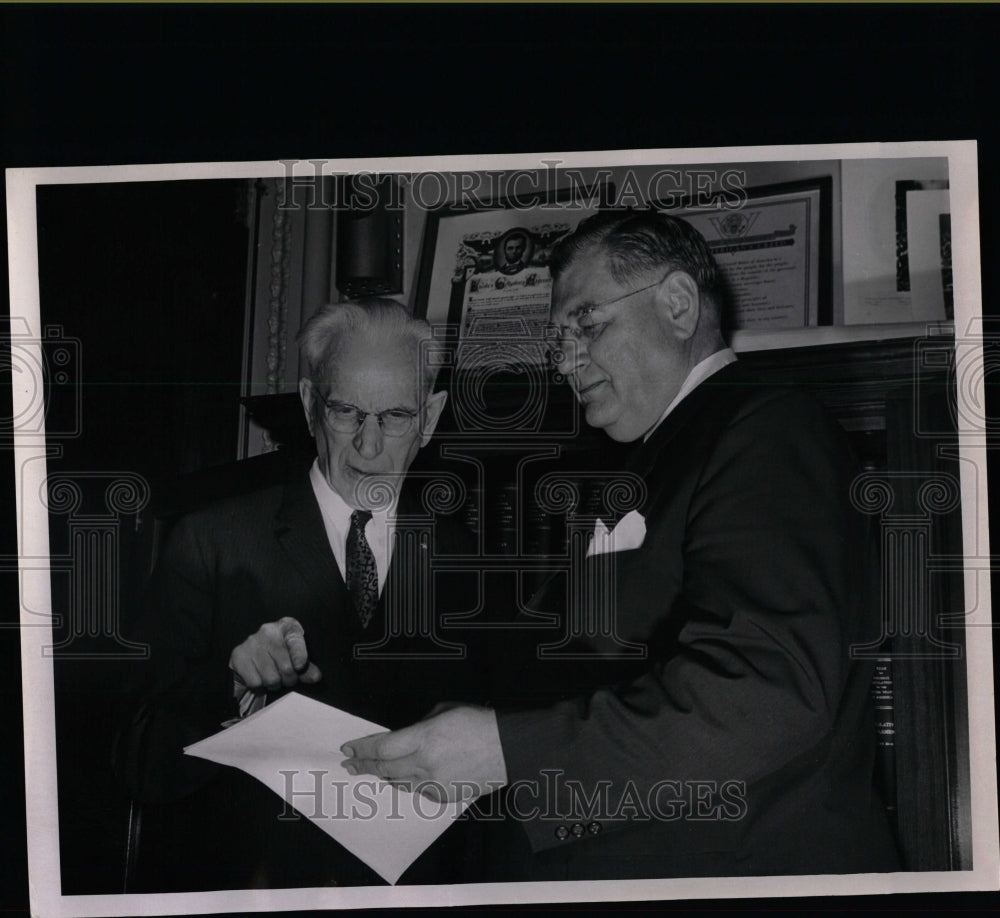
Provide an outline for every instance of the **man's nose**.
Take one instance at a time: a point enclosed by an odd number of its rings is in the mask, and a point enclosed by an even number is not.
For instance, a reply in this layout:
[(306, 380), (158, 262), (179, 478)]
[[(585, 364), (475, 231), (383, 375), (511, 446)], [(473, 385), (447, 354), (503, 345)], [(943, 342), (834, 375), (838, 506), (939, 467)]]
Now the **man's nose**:
[(355, 435), (353, 443), (358, 453), (363, 457), (369, 459), (376, 458), (383, 450), (383, 433), (377, 415), (368, 414)]

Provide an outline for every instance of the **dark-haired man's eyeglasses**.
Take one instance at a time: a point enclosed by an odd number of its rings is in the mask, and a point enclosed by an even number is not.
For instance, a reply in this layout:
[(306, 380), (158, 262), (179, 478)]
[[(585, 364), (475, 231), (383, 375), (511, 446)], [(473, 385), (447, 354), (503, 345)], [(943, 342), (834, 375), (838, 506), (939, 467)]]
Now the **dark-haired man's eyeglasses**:
[(653, 288), (662, 283), (675, 269), (671, 268), (659, 280), (621, 295), (601, 302), (580, 307), (573, 317), (576, 321), (571, 325), (547, 325), (544, 330), (545, 342), (551, 346), (560, 344), (568, 335), (576, 340), (584, 339), (592, 344), (603, 332), (611, 321), (592, 321), (586, 324), (595, 311), (620, 302), (637, 294)]

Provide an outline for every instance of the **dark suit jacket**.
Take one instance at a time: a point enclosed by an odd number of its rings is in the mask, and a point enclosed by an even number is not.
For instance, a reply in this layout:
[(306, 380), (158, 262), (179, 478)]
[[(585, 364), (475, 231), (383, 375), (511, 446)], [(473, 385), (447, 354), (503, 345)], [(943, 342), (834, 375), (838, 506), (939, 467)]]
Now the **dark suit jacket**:
[[(232, 649), (265, 623), (290, 615), (301, 621), (310, 658), (322, 670), (322, 682), (295, 690), (393, 729), (412, 723), (442, 700), (483, 701), (473, 647), (460, 634), (440, 632), (441, 641), (466, 648), (461, 656), (430, 660), (413, 659), (412, 652), (439, 653), (443, 648), (429, 636), (387, 635), (386, 597), (403, 594), (430, 619), (443, 611), (463, 611), (462, 590), (452, 581), (432, 598), (413, 597), (418, 584), (429, 582), (415, 571), (433, 555), (464, 550), (463, 534), (438, 520), (432, 545), (429, 530), (401, 540), (402, 521), (378, 613), (366, 630), (361, 627), (329, 545), (320, 512), (305, 471), (298, 468), (286, 483), (216, 504), (177, 523), (150, 582), (139, 637), (150, 645), (151, 655), (131, 720), (119, 745), (119, 768), (132, 793), (160, 815), (159, 854), (143, 858), (150, 869), (144, 883), (162, 889), (379, 884), (384, 881), (305, 819), (277, 819), (285, 808), (277, 796), (240, 772), (181, 754), (184, 746), (221, 730), (221, 723), (237, 714), (228, 662)], [(454, 826), (400, 882), (454, 880), (461, 865), (453, 862), (459, 832)], [(394, 659), (355, 659), (356, 647), (381, 641)], [(414, 511), (413, 500), (400, 500), (400, 514)]]
[[(648, 531), (640, 548), (615, 553), (614, 616), (619, 637), (648, 647), (644, 661), (524, 661), (519, 672), (506, 661), (500, 679), (529, 688), (498, 713), (499, 729), (510, 780), (506, 804), (521, 826), (502, 855), (509, 878), (600, 878), (879, 871), (898, 866), (882, 803), (873, 792), (874, 731), (869, 702), (870, 666), (850, 658), (850, 645), (878, 638), (880, 626), (877, 582), (867, 524), (851, 505), (848, 491), (856, 468), (842, 432), (808, 396), (796, 391), (761, 388), (735, 363), (702, 382), (631, 456), (629, 470), (643, 477), (648, 492), (641, 510)], [(599, 637), (576, 647), (600, 655), (615, 648)], [(587, 561), (590, 576), (613, 559), (600, 555)], [(552, 587), (536, 601), (540, 608), (559, 604)]]

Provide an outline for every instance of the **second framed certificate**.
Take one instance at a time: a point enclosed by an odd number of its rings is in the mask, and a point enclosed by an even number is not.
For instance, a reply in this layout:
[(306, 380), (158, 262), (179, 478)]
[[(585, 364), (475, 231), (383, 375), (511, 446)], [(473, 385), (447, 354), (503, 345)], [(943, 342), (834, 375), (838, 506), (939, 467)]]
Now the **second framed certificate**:
[(831, 179), (827, 177), (748, 189), (745, 202), (738, 208), (660, 208), (687, 220), (705, 237), (724, 276), (728, 302), (728, 326), (733, 330), (763, 330), (797, 328), (832, 324)]

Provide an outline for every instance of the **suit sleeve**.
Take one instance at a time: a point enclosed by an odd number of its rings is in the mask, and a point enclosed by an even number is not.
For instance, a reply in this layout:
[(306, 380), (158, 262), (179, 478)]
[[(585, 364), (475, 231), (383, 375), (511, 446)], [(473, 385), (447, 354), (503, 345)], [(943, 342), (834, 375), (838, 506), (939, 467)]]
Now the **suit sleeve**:
[(137, 637), (151, 647), (143, 677), (134, 688), (130, 717), (118, 737), (115, 765), (131, 793), (145, 802), (158, 803), (178, 799), (198, 789), (218, 774), (218, 766), (183, 754), (183, 747), (220, 730), (222, 721), (236, 715), (232, 674), (228, 667), (228, 656), (213, 645), (215, 602), (211, 554), (205, 545), (196, 517), (178, 522), (145, 591), (144, 606)]
[[(829, 736), (846, 676), (851, 612), (859, 574), (852, 552), (858, 538), (847, 492), (854, 466), (839, 431), (810, 400), (792, 393), (759, 399), (736, 414), (717, 439), (695, 485), (686, 514), (683, 547), (683, 584), (675, 602), (648, 615), (654, 624), (675, 623), (677, 638), (666, 651), (652, 650), (648, 670), (625, 684), (604, 687), (541, 709), (499, 712), (498, 721), (509, 780), (517, 789), (517, 809), (535, 851), (563, 843), (548, 814), (559, 814), (559, 823), (588, 821), (582, 799), (601, 792), (613, 807), (624, 799), (648, 804), (670, 798), (675, 781), (744, 782), (746, 787), (820, 748)], [(630, 824), (629, 813), (598, 828), (613, 830)], [(649, 507), (651, 536), (656, 501)]]

